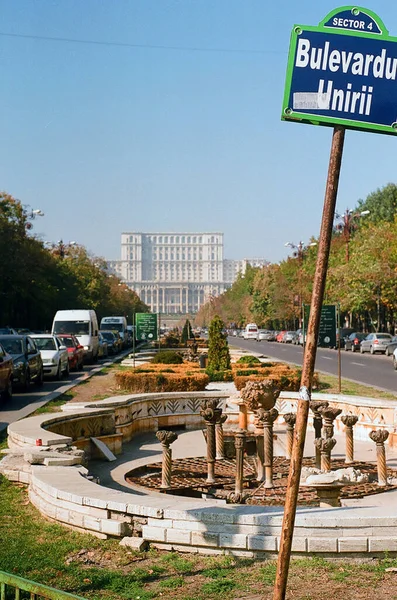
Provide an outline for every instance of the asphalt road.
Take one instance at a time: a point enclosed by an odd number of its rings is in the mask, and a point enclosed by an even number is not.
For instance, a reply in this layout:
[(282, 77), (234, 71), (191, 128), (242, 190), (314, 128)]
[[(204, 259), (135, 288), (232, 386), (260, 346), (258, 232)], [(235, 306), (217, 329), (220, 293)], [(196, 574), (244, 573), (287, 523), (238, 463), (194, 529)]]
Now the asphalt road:
[[(397, 393), (397, 372), (393, 367), (392, 357), (387, 357), (383, 354), (375, 355), (355, 353), (341, 349), (341, 377), (360, 383), (376, 387), (380, 389)], [(229, 345), (252, 351), (262, 353), (266, 356), (302, 366), (303, 360), (303, 349), (299, 346), (274, 342), (246, 340), (234, 337), (228, 337)], [(315, 370), (338, 376), (338, 351), (318, 348), (317, 352)]]

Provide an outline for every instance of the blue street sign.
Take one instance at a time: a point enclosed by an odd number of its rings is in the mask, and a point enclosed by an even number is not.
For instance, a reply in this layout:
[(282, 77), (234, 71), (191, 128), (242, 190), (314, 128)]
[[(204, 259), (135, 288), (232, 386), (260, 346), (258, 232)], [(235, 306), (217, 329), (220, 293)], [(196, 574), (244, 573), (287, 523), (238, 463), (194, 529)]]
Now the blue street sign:
[(397, 134), (397, 39), (389, 37), (383, 22), (371, 11), (355, 7), (342, 7), (331, 12), (318, 27), (295, 26), (292, 33), (283, 108), (282, 119), (333, 126), (340, 125), (349, 128), (393, 134)]

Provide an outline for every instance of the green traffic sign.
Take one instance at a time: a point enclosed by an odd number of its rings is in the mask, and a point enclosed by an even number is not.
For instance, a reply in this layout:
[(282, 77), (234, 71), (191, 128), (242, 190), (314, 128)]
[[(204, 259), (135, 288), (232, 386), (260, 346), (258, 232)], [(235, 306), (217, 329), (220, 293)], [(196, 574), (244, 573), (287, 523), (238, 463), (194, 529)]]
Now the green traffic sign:
[[(336, 305), (323, 305), (322, 307), (320, 320), (318, 342), (318, 347), (335, 348), (337, 344), (337, 320)], [(304, 305), (304, 324), (303, 322), (304, 336), (306, 334), (310, 311), (310, 305)]]
[(157, 314), (147, 313), (136, 313), (135, 317), (136, 321), (136, 337), (137, 341), (153, 341), (158, 339), (157, 323), (158, 321)]
[(338, 125), (346, 128), (397, 135), (397, 38), (390, 37), (382, 20), (373, 11), (355, 6), (343, 6), (332, 11), (316, 26), (294, 25), (291, 37), (282, 114), (283, 120), (319, 125), (333, 126)]

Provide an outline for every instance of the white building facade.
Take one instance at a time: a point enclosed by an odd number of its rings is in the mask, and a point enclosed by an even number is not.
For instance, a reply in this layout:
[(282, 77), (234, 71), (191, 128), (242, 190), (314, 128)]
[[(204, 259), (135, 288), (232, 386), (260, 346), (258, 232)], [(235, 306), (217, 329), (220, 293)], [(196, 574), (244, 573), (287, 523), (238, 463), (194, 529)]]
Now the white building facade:
[[(149, 306), (151, 311), (166, 314), (178, 314), (195, 313), (212, 297), (222, 294), (233, 282), (239, 272), (244, 273), (247, 265), (252, 263), (247, 259), (240, 261), (224, 260), (223, 255), (223, 233), (187, 233), (156, 233), (124, 232), (121, 237), (121, 261), (108, 261), (109, 271), (120, 277), (126, 284), (138, 294), (141, 300)], [(265, 264), (265, 259), (255, 259)]]

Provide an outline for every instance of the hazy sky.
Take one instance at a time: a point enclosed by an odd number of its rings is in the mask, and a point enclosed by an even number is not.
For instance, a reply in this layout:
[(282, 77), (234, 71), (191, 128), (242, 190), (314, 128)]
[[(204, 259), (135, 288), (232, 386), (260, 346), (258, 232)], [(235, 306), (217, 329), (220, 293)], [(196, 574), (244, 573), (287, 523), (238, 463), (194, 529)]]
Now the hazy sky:
[[(263, 257), (276, 262), (287, 256), (286, 241), (305, 241), (319, 232), (332, 129), (280, 122), (290, 32), (294, 24), (317, 25), (338, 3), (310, 0), (275, 2), (253, 0), (0, 0), (1, 137), (0, 160), (0, 187), (31, 207), (43, 209), (45, 216), (35, 221), (34, 231), (47, 241), (78, 241), (100, 257), (119, 259), (121, 231), (223, 231), (226, 258)], [(396, 179), (397, 140), (389, 136), (349, 131), (346, 137), (338, 204), (339, 211), (354, 207), (358, 199)], [(397, 4), (388, 0), (373, 0), (368, 7), (382, 18), (391, 35), (397, 36)], [(53, 41), (39, 38), (66, 38), (73, 41)]]

